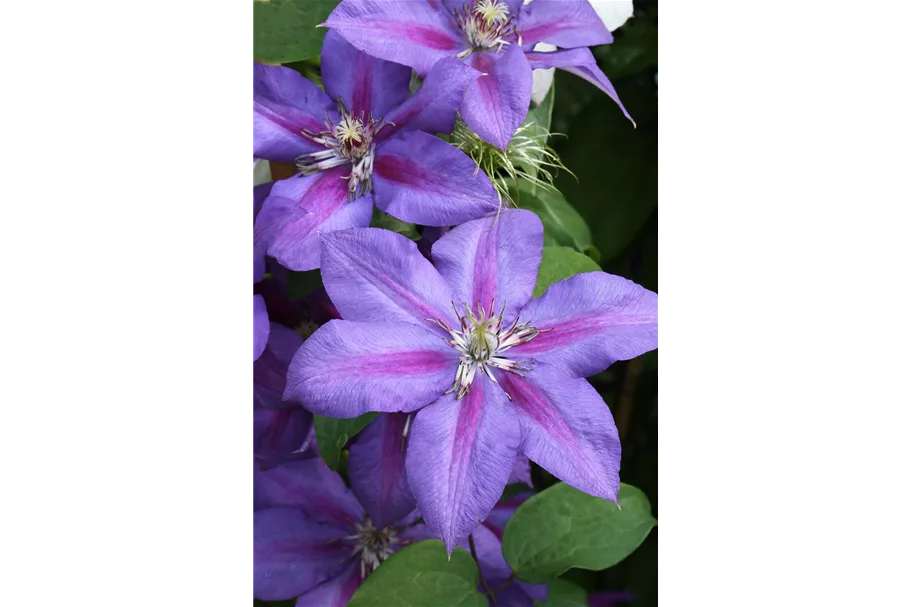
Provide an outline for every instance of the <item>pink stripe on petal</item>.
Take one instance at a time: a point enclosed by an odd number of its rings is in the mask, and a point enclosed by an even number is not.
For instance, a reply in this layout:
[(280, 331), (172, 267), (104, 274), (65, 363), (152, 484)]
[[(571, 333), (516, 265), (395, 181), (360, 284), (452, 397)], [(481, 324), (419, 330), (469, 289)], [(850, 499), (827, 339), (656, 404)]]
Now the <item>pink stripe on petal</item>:
[(334, 320), (323, 326), (307, 340), (295, 356), (289, 367), (285, 399), (297, 398), (308, 409), (318, 414), (346, 418), (355, 417), (369, 411), (390, 412), (415, 410), (432, 402), (451, 386), (458, 365), (456, 352), (437, 335), (426, 329), (409, 323), (391, 322), (376, 322), (372, 323)]
[(514, 411), (500, 388), (483, 375), (475, 379), (468, 394), (459, 401), (450, 393), (417, 413), (414, 419), (406, 460), (408, 479), (422, 515), (430, 529), (441, 537), (449, 551), (465, 539), (487, 516), (499, 498), (512, 470), (520, 437)]
[(522, 434), (521, 450), (533, 461), (566, 483), (592, 495), (614, 500), (619, 487), (620, 443), (610, 410), (599, 395), (586, 380), (569, 376), (551, 365), (538, 362), (525, 378), (506, 372), (496, 372), (503, 389), (512, 396)]

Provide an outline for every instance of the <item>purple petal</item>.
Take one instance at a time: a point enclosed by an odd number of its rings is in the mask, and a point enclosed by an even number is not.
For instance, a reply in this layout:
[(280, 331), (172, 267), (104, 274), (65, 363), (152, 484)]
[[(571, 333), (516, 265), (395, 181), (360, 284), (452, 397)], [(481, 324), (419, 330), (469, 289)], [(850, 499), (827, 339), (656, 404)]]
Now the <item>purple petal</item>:
[(302, 344), (303, 340), (297, 332), (281, 325), (272, 322), (270, 326), (268, 343), (262, 355), (254, 364), (254, 404), (263, 408), (280, 409), (294, 408), (299, 407), (299, 403), (283, 401), (282, 396), (285, 388), (287, 369), (294, 355)]
[(519, 454), (516, 460), (508, 481), (508, 484), (517, 483), (521, 483), (531, 487), (532, 485), (530, 462), (526, 456)]
[(265, 200), (269, 196), (274, 182), (269, 182), (253, 187), (254, 203), (254, 221), (260, 210)]
[(341, 574), (346, 568), (351, 549), (346, 543), (337, 540), (346, 534), (345, 529), (316, 523), (299, 510), (290, 508), (268, 508), (254, 513), (254, 596), (262, 600), (283, 600), (296, 597), (309, 590), (326, 580)]
[(413, 67), (421, 75), (428, 73), (436, 61), (448, 56), (454, 56), (467, 47), (452, 17), (444, 11), (435, 0), (401, 2), (384, 0), (344, 0), (330, 15), (325, 25), (339, 32), (346, 40), (359, 49), (375, 57)]
[(630, 592), (620, 591), (608, 592), (593, 593), (588, 595), (588, 602), (590, 607), (618, 607), (622, 604), (630, 603), (636, 600), (636, 596)]
[(497, 210), (499, 204), (495, 189), (487, 176), (470, 157), (457, 148), (425, 132), (413, 131), (401, 134), (377, 146), (374, 168), (374, 196), (377, 207), (403, 221), (433, 226), (444, 226), (458, 224)]
[(385, 125), (377, 136), (377, 140), (381, 141), (400, 131), (419, 130), (431, 133), (450, 133), (454, 128), (456, 113), (462, 102), (466, 88), (479, 77), (480, 73), (458, 59), (446, 57), (435, 64), (417, 92), (404, 103), (384, 117), (393, 124)]
[(299, 597), (294, 607), (345, 607), (350, 599), (361, 583), (360, 569), (359, 562), (355, 560), (338, 576), (331, 578)]
[(457, 352), (438, 336), (427, 330), (409, 323), (382, 322), (366, 323), (334, 319), (316, 331), (296, 354), (289, 368), (285, 399), (299, 399), (312, 412), (330, 417), (351, 418), (370, 411), (390, 412), (413, 411), (434, 401), (451, 386), (458, 366)]
[(292, 409), (254, 409), (254, 458), (261, 470), (267, 470), (286, 462), (312, 458), (317, 455), (314, 451), (305, 448), (312, 428), (312, 414), (298, 406)]
[(406, 458), (406, 468), (410, 484), (426, 524), (442, 538), (449, 553), (466, 538), (487, 516), (501, 495), (515, 460), (520, 435), (514, 411), (501, 388), (479, 373), (475, 378), (470, 390), (461, 401), (452, 394), (447, 394), (415, 415)]
[(339, 475), (333, 471), (319, 458), (289, 462), (268, 470), (254, 469), (254, 509), (261, 509), (279, 507), (288, 507), (295, 508), (305, 513), (312, 520), (345, 528), (351, 528), (363, 519), (363, 509)]
[(260, 357), (265, 349), (269, 336), (270, 328), (268, 314), (264, 299), (259, 295), (254, 295), (254, 309), (253, 313), (254, 323), (254, 362)]
[(324, 121), (328, 112), (337, 117), (334, 104), (316, 85), (292, 69), (280, 66), (271, 66), (254, 63), (254, 157), (275, 161), (292, 162), (299, 154), (316, 151), (316, 145), (304, 138), (301, 133), (302, 128), (317, 132), (325, 129)]
[(349, 171), (351, 167), (337, 167), (311, 176), (290, 178), (275, 183), (271, 194), (264, 204), (255, 224), (254, 242), (264, 241), (268, 246), (267, 252), (287, 268), (299, 271), (311, 270), (319, 267), (319, 234), (347, 228), (368, 226), (372, 217), (372, 198), (369, 193), (349, 203), (346, 181), (341, 178)]
[(498, 502), (486, 519), (482, 523), (502, 541), (503, 532), (508, 521), (515, 512), (517, 508), (529, 498), (536, 494), (532, 492), (523, 492), (508, 499)]
[(620, 444), (614, 422), (609, 409), (600, 396), (585, 379), (568, 377), (560, 369), (538, 362), (525, 378), (506, 372), (498, 372), (497, 377), (506, 392), (511, 395), (522, 433), (522, 451), (533, 461), (567, 484), (592, 495), (616, 501), (616, 495), (619, 488)]
[(405, 437), (404, 432), (409, 414), (392, 413), (380, 415), (359, 434), (349, 448), (348, 473), (352, 490), (369, 515), (379, 528), (392, 524), (406, 516), (416, 508), (416, 502), (408, 484), (405, 468)]
[(600, 68), (590, 50), (586, 48), (575, 49), (550, 52), (530, 52), (525, 55), (533, 69), (544, 69), (552, 67), (557, 67), (574, 74), (593, 84), (608, 95), (621, 109), (625, 117), (635, 124), (635, 122), (624, 107), (614, 87)]
[(330, 30), (326, 35), (321, 52), (321, 70), (324, 87), (329, 97), (334, 100), (340, 97), (345, 101), (347, 108), (356, 114), (364, 113), (378, 119), (388, 112), (408, 99), (412, 68), (375, 58), (357, 49), (346, 41), (338, 32)]
[(497, 312), (505, 303), (504, 323), (510, 324), (518, 311), (530, 300), (536, 282), (543, 248), (543, 227), (541, 221), (533, 212), (515, 209), (503, 209), (499, 215), (469, 222), (455, 228), (443, 236), (433, 245), (432, 255), (435, 266), (452, 287), (459, 304), (466, 303), (474, 309), (480, 302), (486, 309), (494, 301)]
[(322, 236), (321, 274), (325, 288), (343, 318), (358, 321), (399, 321), (415, 323), (428, 328), (434, 326), (425, 320), (429, 318), (445, 320), (453, 327), (458, 321), (452, 308), (453, 297), (449, 285), (428, 260), (421, 255), (414, 242), (403, 236), (387, 230), (370, 228), (342, 231)]
[(524, 6), (521, 11), (519, 23), (523, 44), (526, 48), (533, 48), (536, 43), (543, 42), (555, 45), (562, 48), (575, 48), (612, 43), (613, 37), (588, 0), (534, 0), (531, 4)]
[(516, 45), (509, 45), (500, 53), (483, 52), (470, 54), (469, 61), (473, 67), (484, 74), (467, 88), (461, 110), (461, 115), (466, 124), (483, 139), (502, 149), (506, 147), (528, 113), (533, 82), (532, 70), (521, 48)]
[(590, 272), (576, 275), (550, 286), (541, 297), (531, 300), (519, 314), (521, 319), (540, 330), (549, 329), (528, 342), (511, 349), (512, 356), (519, 358), (527, 357), (552, 364), (569, 374), (578, 377), (587, 377), (603, 371), (615, 361), (633, 358), (658, 347), (657, 308), (657, 294), (623, 278), (600, 272)]
[[(502, 555), (501, 540), (498, 536), (482, 524), (473, 531), (475, 547), (479, 563), (480, 572), (488, 586), (498, 588), (511, 577), (512, 571)], [(534, 586), (515, 581), (496, 593), (498, 607), (533, 607), (534, 603), (532, 597), (546, 600), (546, 586)], [(466, 540), (461, 544), (466, 550), (470, 550), (470, 546)], [(524, 591), (526, 587), (531, 589), (533, 597)], [(484, 592), (483, 586), (479, 584), (478, 592)]]

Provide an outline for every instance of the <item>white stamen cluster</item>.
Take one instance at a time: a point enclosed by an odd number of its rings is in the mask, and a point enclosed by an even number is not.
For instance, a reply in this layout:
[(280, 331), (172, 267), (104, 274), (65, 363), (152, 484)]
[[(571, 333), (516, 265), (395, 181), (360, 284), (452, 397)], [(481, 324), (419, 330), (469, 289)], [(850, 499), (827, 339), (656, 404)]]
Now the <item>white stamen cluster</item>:
[(351, 174), (344, 176), (348, 181), (349, 199), (354, 199), (372, 190), (372, 174), (375, 150), (374, 138), (387, 123), (382, 120), (374, 120), (371, 114), (365, 117), (363, 111), (358, 117), (348, 111), (343, 101), (339, 98), (338, 103), (340, 118), (337, 124), (333, 124), (328, 114), (325, 122), (326, 130), (315, 133), (303, 128), (301, 133), (309, 140), (327, 149), (296, 157), (296, 163), (302, 175), (307, 175), (351, 163)]
[(388, 526), (381, 530), (377, 529), (373, 521), (368, 516), (363, 522), (356, 525), (356, 533), (345, 538), (354, 542), (353, 554), (360, 560), (361, 578), (364, 579), (370, 573), (377, 569), (383, 561), (393, 554), (395, 545), (401, 542), (394, 527)]
[[(444, 320), (428, 319), (447, 331), (453, 339), (446, 341), (459, 352), (460, 356), (454, 384), (446, 393), (456, 392), (456, 399), (461, 399), (467, 394), (478, 371), (485, 373), (493, 382), (498, 383), (491, 370), (491, 366), (524, 377), (520, 371), (530, 371), (531, 361), (515, 361), (501, 355), (516, 345), (530, 341), (541, 333), (550, 329), (539, 330), (527, 323), (519, 324), (519, 317), (507, 329), (503, 324), (503, 315), (505, 311), (505, 304), (498, 314), (494, 314), (494, 302), (491, 302), (489, 309), (485, 310), (479, 302), (476, 313), (463, 303), (465, 314), (461, 316), (456, 308), (456, 315), (460, 317), (460, 326), (458, 330), (452, 329)], [(507, 398), (511, 399), (510, 395), (506, 393)]]
[(467, 2), (461, 11), (453, 11), (456, 21), (472, 48), (468, 49), (456, 56), (461, 59), (467, 57), (471, 52), (488, 50), (496, 47), (498, 52), (506, 45), (510, 44), (508, 38), (515, 33), (515, 27), (507, 5), (499, 0), (475, 0), (474, 4)]

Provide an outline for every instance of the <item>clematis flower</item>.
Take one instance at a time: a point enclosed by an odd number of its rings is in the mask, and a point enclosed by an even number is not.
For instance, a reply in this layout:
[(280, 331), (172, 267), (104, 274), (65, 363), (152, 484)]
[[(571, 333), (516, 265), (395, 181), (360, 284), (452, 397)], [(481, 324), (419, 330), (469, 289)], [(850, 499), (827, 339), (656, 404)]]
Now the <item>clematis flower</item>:
[(259, 359), (253, 364), (254, 390), (254, 458), (262, 469), (268, 469), (287, 461), (317, 457), (317, 452), (312, 423), (312, 414), (295, 402), (283, 401), (282, 396), (285, 386), (288, 365), (303, 341), (295, 331), (273, 322), (270, 327), (268, 343)]
[[(612, 43), (613, 38), (588, 0), (534, 0), (526, 6), (518, 0), (342, 0), (324, 24), (336, 31), (357, 48), (379, 58), (411, 66), (421, 75), (431, 72), (437, 61), (452, 57), (461, 58), (485, 75), (472, 83), (466, 90), (460, 113), (465, 122), (486, 141), (504, 149), (527, 114), (532, 92), (532, 69), (561, 68), (588, 80), (610, 96), (629, 118), (613, 86), (597, 65), (588, 46)], [(550, 52), (534, 51), (537, 43), (547, 43), (563, 49)]]
[(322, 50), (322, 79), (328, 95), (291, 68), (254, 64), (254, 157), (297, 164), (301, 175), (276, 182), (255, 223), (255, 241), (265, 247), (268, 254), (291, 270), (310, 270), (319, 267), (318, 233), (369, 225), (374, 203), (382, 210), (404, 221), (433, 226), (453, 225), (484, 215), (499, 205), (491, 182), (463, 152), (429, 133), (451, 132), (466, 87), (479, 76), (478, 72), (454, 59), (436, 65), (416, 93), (409, 98), (410, 68), (371, 57), (352, 47), (336, 33), (328, 32)]
[[(521, 504), (534, 494), (530, 492), (524, 492), (506, 500), (502, 500), (495, 506), (485, 521), (473, 531), (473, 535), (480, 573), (489, 588), (495, 590), (496, 604), (489, 600), (490, 607), (534, 607), (536, 601), (545, 601), (547, 597), (547, 586), (530, 584), (512, 579), (512, 571), (503, 556), (501, 543), (505, 526), (509, 519)], [(470, 551), (469, 542), (463, 542), (462, 547)], [(483, 586), (479, 583), (479, 591), (484, 592)]]
[(376, 505), (382, 500), (372, 499), (382, 489), (378, 483), (356, 483), (354, 478), (367, 478), (354, 461), (348, 461), (352, 485), (360, 487), (359, 497), (371, 497), (361, 504), (339, 476), (318, 459), (287, 463), (267, 471), (254, 470), (254, 597), (267, 601), (297, 598), (297, 606), (343, 607), (364, 579), (395, 551), (415, 541), (430, 538), (423, 525), (415, 524), (417, 513), (413, 512), (388, 523), (390, 511)]
[(304, 344), (290, 363), (284, 398), (297, 400), (314, 413), (346, 419), (368, 412), (415, 412), (406, 455), (407, 479), (426, 522), (442, 538), (450, 551), (484, 520), (500, 496), (519, 452), (567, 483), (590, 494), (615, 501), (619, 485), (620, 444), (610, 410), (584, 377), (599, 373), (615, 361), (632, 358), (657, 347), (657, 295), (625, 279), (600, 272), (579, 274), (552, 285), (540, 298), (532, 299), (543, 247), (543, 225), (533, 212), (505, 208), (498, 216), (475, 220), (456, 227), (432, 245), (433, 264), (422, 256), (414, 242), (389, 231), (367, 228), (333, 232), (322, 237), (321, 273), (326, 290), (344, 320), (333, 320), (319, 328)]

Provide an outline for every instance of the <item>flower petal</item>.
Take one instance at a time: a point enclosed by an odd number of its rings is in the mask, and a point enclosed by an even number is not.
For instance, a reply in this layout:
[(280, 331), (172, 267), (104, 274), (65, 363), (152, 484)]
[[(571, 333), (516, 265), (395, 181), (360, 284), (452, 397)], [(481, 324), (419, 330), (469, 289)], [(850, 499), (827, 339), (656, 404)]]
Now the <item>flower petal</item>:
[(461, 61), (452, 57), (446, 57), (435, 64), (417, 92), (404, 103), (385, 116), (390, 123), (383, 127), (377, 137), (378, 142), (387, 139), (397, 132), (412, 130), (419, 130), (431, 133), (449, 133), (453, 130), (457, 111), (462, 103), (466, 88), (479, 77), (480, 73)]
[(461, 150), (438, 138), (423, 132), (413, 131), (400, 134), (378, 146), (374, 166), (374, 196), (377, 207), (403, 221), (432, 226), (455, 225), (497, 210), (499, 204), (495, 190), (486, 174), (478, 169), (477, 164)]
[(586, 47), (595, 45), (608, 44), (613, 41), (613, 37), (588, 0), (535, 0), (522, 8), (519, 21), (519, 27), (522, 37), (523, 46), (530, 49), (538, 42), (545, 42), (564, 48)]
[(275, 323), (271, 323), (269, 333), (269, 340), (261, 357), (255, 361), (253, 368), (254, 405), (265, 408), (278, 409), (297, 408), (300, 404), (293, 402), (283, 401), (282, 396), (285, 388), (287, 369), (294, 355), (304, 341), (296, 331)]
[(472, 53), (468, 60), (473, 67), (484, 74), (467, 88), (461, 110), (461, 115), (466, 124), (484, 140), (502, 149), (506, 147), (527, 115), (531, 98), (533, 79), (532, 70), (521, 48), (516, 45), (509, 45), (500, 53), (486, 52)]
[(505, 500), (499, 501), (488, 516), (483, 522), (484, 526), (494, 533), (498, 539), (502, 540), (503, 532), (508, 521), (515, 512), (517, 508), (529, 498), (536, 494), (532, 492), (528, 491), (513, 496)]
[(354, 560), (340, 575), (327, 580), (313, 589), (300, 596), (294, 607), (345, 607), (350, 599), (361, 583), (360, 567), (358, 561)]
[[(485, 520), (485, 525), (478, 526), (473, 532), (475, 546), (480, 572), (488, 586), (499, 588), (511, 577), (512, 571), (502, 555), (501, 536), (497, 534), (487, 527)], [(532, 598), (524, 591), (527, 586), (538, 600), (546, 600), (546, 586), (534, 586), (515, 581), (496, 593), (498, 607), (535, 607)], [(470, 546), (467, 541), (462, 543), (463, 548), (470, 551)], [(484, 592), (483, 586), (479, 583), (478, 592)]]
[(381, 414), (357, 435), (349, 449), (348, 472), (352, 490), (378, 528), (393, 524), (412, 512), (417, 505), (408, 483), (405, 471), (405, 429), (409, 414), (397, 413)]
[(289, 462), (265, 471), (254, 466), (254, 510), (278, 507), (290, 507), (302, 511), (311, 519), (318, 522), (335, 525), (345, 529), (351, 528), (363, 519), (364, 513), (362, 508), (339, 475), (333, 471), (320, 459), (316, 458), (301, 461)]
[(520, 434), (515, 414), (502, 389), (480, 373), (463, 399), (457, 401), (453, 394), (447, 394), (415, 415), (406, 458), (408, 479), (426, 524), (442, 538), (448, 552), (464, 540), (487, 516), (501, 495), (513, 466), (520, 440)]
[(254, 362), (260, 357), (265, 349), (269, 336), (270, 328), (268, 314), (263, 296), (258, 295), (253, 295), (254, 307)]
[(388, 412), (413, 411), (434, 401), (452, 385), (458, 364), (456, 351), (434, 333), (409, 323), (384, 322), (366, 323), (341, 320), (333, 320), (320, 328), (307, 340), (291, 362), (284, 398), (300, 400), (312, 412), (330, 417), (351, 418), (370, 411)]
[(291, 68), (254, 63), (254, 157), (281, 162), (293, 162), (298, 155), (317, 150), (316, 145), (304, 138), (301, 132), (302, 128), (317, 132), (325, 129), (324, 121), (328, 112), (337, 118), (334, 104), (329, 99), (316, 85)]
[(432, 256), (435, 266), (452, 287), (459, 304), (467, 303), (473, 310), (480, 303), (486, 310), (493, 301), (497, 310), (506, 305), (504, 322), (510, 324), (518, 311), (529, 301), (536, 283), (543, 247), (543, 226), (537, 215), (530, 211), (515, 209), (504, 209), (496, 216), (471, 221), (456, 227), (441, 237), (432, 247)]
[(319, 267), (319, 234), (354, 227), (367, 227), (372, 217), (372, 197), (369, 193), (349, 203), (347, 185), (343, 177), (350, 168), (338, 167), (311, 176), (290, 178), (275, 183), (271, 194), (264, 204), (255, 224), (254, 244), (261, 241), (268, 245), (267, 252), (287, 268), (299, 271), (311, 270)]
[(453, 297), (449, 285), (428, 260), (421, 255), (414, 242), (399, 234), (387, 230), (369, 228), (341, 231), (325, 235), (322, 239), (321, 274), (325, 288), (342, 317), (348, 320), (363, 321), (404, 321), (430, 328), (429, 318), (446, 320), (453, 326), (458, 321), (452, 308)]
[(254, 459), (262, 470), (267, 470), (286, 462), (311, 458), (317, 456), (313, 451), (305, 448), (312, 425), (312, 414), (299, 406), (291, 409), (254, 409)]
[(254, 597), (269, 601), (290, 599), (298, 596), (326, 580), (343, 573), (352, 549), (343, 542), (337, 540), (345, 535), (345, 530), (321, 524), (310, 519), (300, 510), (289, 508), (268, 508), (254, 513)]
[[(253, 265), (254, 263), (253, 278), (253, 284), (262, 281), (265, 271), (265, 267), (266, 243), (261, 239), (257, 241), (254, 230)], [(254, 195), (254, 221), (265, 200), (269, 195), (273, 185), (271, 182), (254, 187), (253, 191)]]
[(533, 69), (541, 69), (555, 67), (560, 68), (584, 79), (593, 84), (608, 95), (620, 108), (626, 118), (630, 120), (635, 127), (635, 122), (623, 105), (615, 89), (607, 77), (599, 67), (591, 51), (586, 48), (573, 49), (550, 52), (530, 52), (525, 55)]
[(519, 454), (516, 460), (512, 471), (508, 480), (508, 484), (519, 483), (532, 487), (530, 462), (526, 456)]
[(373, 56), (413, 67), (421, 76), (428, 73), (436, 61), (448, 56), (454, 56), (467, 47), (461, 36), (453, 19), (433, 0), (401, 2), (381, 0), (344, 0), (330, 15), (325, 25), (337, 31), (355, 47)]
[(550, 286), (541, 297), (531, 300), (519, 314), (521, 319), (540, 330), (549, 329), (528, 342), (515, 347), (510, 351), (513, 357), (520, 358), (526, 357), (553, 364), (572, 376), (588, 377), (604, 370), (617, 360), (625, 360), (633, 358), (658, 347), (657, 306), (657, 294), (623, 278), (601, 272), (591, 272), (576, 275)]
[(609, 409), (600, 396), (585, 379), (569, 377), (557, 368), (539, 362), (524, 378), (508, 372), (498, 372), (497, 377), (505, 391), (511, 395), (522, 432), (522, 444), (520, 450), (536, 463), (564, 482), (586, 493), (615, 501), (619, 487), (620, 445), (615, 425)]
[(338, 32), (331, 30), (326, 34), (321, 53), (321, 71), (325, 90), (329, 97), (334, 100), (340, 97), (345, 101), (347, 108), (357, 115), (361, 113), (379, 118), (408, 99), (411, 76), (411, 68), (406, 66), (375, 58), (357, 49), (346, 41)]

